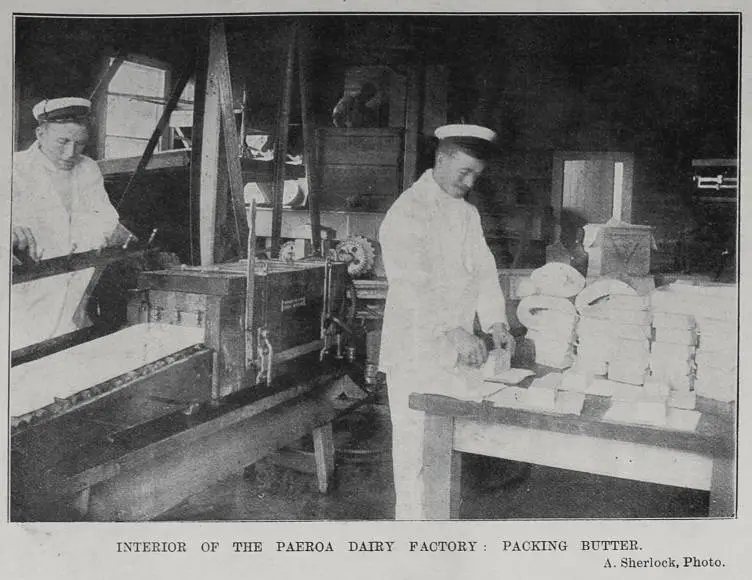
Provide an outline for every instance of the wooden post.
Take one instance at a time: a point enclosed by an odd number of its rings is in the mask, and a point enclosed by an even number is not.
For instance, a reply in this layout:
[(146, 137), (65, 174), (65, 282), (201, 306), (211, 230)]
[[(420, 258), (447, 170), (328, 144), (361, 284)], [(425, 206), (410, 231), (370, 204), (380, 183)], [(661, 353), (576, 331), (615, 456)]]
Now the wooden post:
[(314, 451), (316, 471), (318, 486), (320, 493), (326, 493), (329, 491), (335, 469), (334, 454), (333, 431), (331, 423), (327, 423), (314, 429), (313, 433)]
[[(223, 24), (219, 22), (213, 25), (210, 37), (210, 51), (216, 51), (218, 57), (216, 63), (216, 69), (215, 73), (219, 84), (219, 99), (221, 122), (224, 139), (224, 146), (230, 189), (232, 216), (231, 230), (235, 235), (237, 242), (237, 246), (240, 257), (244, 257), (249, 232), (243, 190), (238, 131), (234, 115), (233, 98), (226, 39)], [(224, 189), (217, 193), (224, 196)]]
[(283, 197), (285, 174), (285, 165), (287, 150), (292, 91), (296, 38), (297, 22), (292, 24), (287, 51), (286, 63), (278, 118), (275, 148), (272, 209), (272, 232), (271, 254), (273, 258), (278, 257), (280, 245), (282, 218)]
[(424, 426), (423, 457), (423, 468), (421, 474), (423, 488), (422, 509), (424, 519), (432, 520), (458, 519), (460, 503), (461, 455), (453, 449), (454, 423), (454, 418), (450, 416), (443, 416), (426, 414)]
[(207, 79), (204, 100), (201, 157), (199, 227), (201, 265), (210, 265), (214, 263), (214, 252), (217, 196), (219, 160), (220, 122), (219, 83), (216, 75), (218, 56), (215, 43), (210, 40), (216, 33), (216, 29), (212, 26), (210, 33)]
[(402, 184), (403, 191), (408, 188), (415, 182), (417, 167), (417, 153), (420, 113), (421, 74), (418, 66), (414, 65), (409, 68), (407, 83), (406, 109), (405, 114), (404, 149)]
[(299, 38), (298, 43), (299, 80), (300, 89), (303, 142), (303, 159), (308, 189), (308, 204), (311, 229), (311, 244), (313, 253), (319, 253), (321, 244), (319, 197), (318, 180), (315, 149), (315, 138), (310, 116), (309, 103), (309, 82), (307, 56), (306, 48), (308, 36)]
[(192, 131), (191, 138), (190, 169), (189, 232), (190, 248), (190, 263), (195, 266), (200, 263), (201, 249), (201, 201), (203, 134), (203, 121), (207, 83), (208, 57), (208, 45), (207, 29), (197, 40), (196, 79)]

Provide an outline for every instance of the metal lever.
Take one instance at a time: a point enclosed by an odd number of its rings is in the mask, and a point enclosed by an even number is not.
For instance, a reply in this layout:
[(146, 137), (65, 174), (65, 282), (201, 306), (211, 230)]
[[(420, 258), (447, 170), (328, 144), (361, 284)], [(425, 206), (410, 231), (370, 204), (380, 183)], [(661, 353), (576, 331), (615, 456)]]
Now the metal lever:
[(259, 370), (256, 377), (256, 384), (260, 383), (265, 377), (267, 386), (271, 386), (273, 359), (274, 354), (273, 347), (269, 339), (269, 333), (267, 329), (263, 328), (258, 329), (257, 347), (259, 362)]

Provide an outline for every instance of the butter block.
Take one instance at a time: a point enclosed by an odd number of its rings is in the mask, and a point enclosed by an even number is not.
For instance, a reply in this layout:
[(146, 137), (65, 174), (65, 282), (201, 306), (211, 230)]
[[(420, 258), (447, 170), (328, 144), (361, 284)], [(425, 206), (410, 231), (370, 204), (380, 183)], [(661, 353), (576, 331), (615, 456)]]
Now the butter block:
[(670, 343), (659, 341), (654, 341), (651, 346), (651, 357), (656, 359), (663, 358), (667, 360), (684, 361), (691, 361), (694, 357), (696, 351), (696, 347), (692, 345)]
[(639, 341), (652, 339), (652, 326), (648, 324), (633, 324), (613, 323), (612, 321), (611, 325), (610, 332), (613, 337)]
[(625, 324), (644, 325), (651, 325), (652, 321), (652, 312), (649, 310), (635, 310), (613, 309), (609, 309), (609, 319), (614, 322)]
[(541, 377), (534, 379), (529, 388), (549, 389), (556, 390), (560, 388), (562, 380), (562, 372), (551, 372)]
[(694, 329), (696, 326), (695, 320), (693, 315), (689, 314), (662, 312), (654, 312), (652, 323), (654, 327), (664, 329)]
[(638, 295), (631, 295), (621, 294), (619, 295), (611, 295), (608, 300), (609, 307), (618, 310), (650, 310), (650, 301), (648, 296)]
[(556, 401), (557, 390), (548, 388), (538, 388), (531, 386), (525, 392), (524, 399), (524, 403), (531, 407), (550, 409), (555, 409)]
[(636, 363), (631, 361), (611, 360), (608, 367), (608, 378), (613, 381), (635, 385), (642, 385), (648, 375), (648, 364)]
[(668, 399), (672, 391), (670, 386), (666, 383), (661, 381), (657, 381), (652, 378), (647, 378), (643, 386), (644, 398), (650, 400), (655, 400), (664, 401)]
[(667, 406), (666, 402), (642, 400), (633, 403), (635, 410), (635, 417), (637, 422), (658, 425), (665, 425), (667, 422)]
[(560, 386), (561, 390), (585, 393), (593, 379), (593, 375), (580, 372), (578, 366), (579, 361), (577, 361), (573, 367), (563, 372)]
[(739, 356), (735, 350), (715, 351), (708, 351), (701, 348), (696, 351), (695, 357), (695, 361), (698, 368), (705, 366), (720, 370), (724, 370), (730, 372), (737, 372)]
[(671, 391), (668, 401), (669, 407), (691, 410), (696, 408), (696, 392), (689, 392)]
[(660, 342), (683, 345), (688, 345), (693, 346), (697, 345), (698, 339), (695, 329), (685, 329), (669, 327), (655, 327), (655, 341)]
[(628, 401), (632, 402), (642, 400), (645, 398), (645, 392), (643, 387), (632, 384), (624, 383), (611, 379), (613, 382), (612, 399), (616, 401)]

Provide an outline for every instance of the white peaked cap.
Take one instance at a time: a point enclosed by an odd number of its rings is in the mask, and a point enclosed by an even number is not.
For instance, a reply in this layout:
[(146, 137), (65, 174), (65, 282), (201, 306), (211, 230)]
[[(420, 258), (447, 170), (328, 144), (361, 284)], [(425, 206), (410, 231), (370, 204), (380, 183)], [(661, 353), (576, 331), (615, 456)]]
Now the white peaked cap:
[(456, 138), (461, 139), (466, 138), (475, 139), (479, 139), (493, 143), (497, 140), (497, 134), (492, 130), (478, 125), (460, 124), (451, 124), (439, 127), (435, 131), (435, 136), (439, 139)]
[(40, 122), (44, 121), (57, 122), (84, 118), (90, 113), (91, 107), (91, 100), (77, 97), (64, 97), (66, 98), (46, 99), (41, 101), (34, 106), (32, 110), (35, 119)]

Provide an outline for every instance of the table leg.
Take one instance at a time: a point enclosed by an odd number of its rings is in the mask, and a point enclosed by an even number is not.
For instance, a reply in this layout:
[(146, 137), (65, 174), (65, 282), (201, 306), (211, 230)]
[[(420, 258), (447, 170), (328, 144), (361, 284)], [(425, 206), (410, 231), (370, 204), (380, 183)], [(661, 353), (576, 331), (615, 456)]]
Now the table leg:
[(709, 517), (733, 517), (735, 512), (735, 483), (734, 460), (732, 457), (716, 457), (713, 462), (710, 489)]
[(423, 518), (429, 520), (438, 520), (455, 519), (459, 517), (460, 496), (461, 454), (453, 450), (454, 424), (454, 419), (449, 416), (426, 415), (424, 426), (423, 457), (423, 464), (421, 472), (423, 495), (422, 499), (423, 503), (422, 510)]
[(334, 472), (334, 450), (332, 424), (328, 423), (313, 430), (314, 453), (319, 492), (323, 493), (327, 493), (331, 484)]
[(91, 495), (90, 490), (91, 492), (91, 487), (86, 487), (78, 493), (75, 497), (73, 501), (73, 506), (76, 511), (81, 517), (85, 517), (89, 510), (90, 501)]

